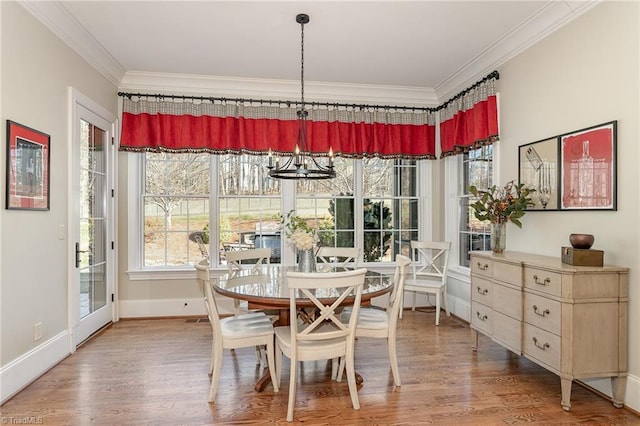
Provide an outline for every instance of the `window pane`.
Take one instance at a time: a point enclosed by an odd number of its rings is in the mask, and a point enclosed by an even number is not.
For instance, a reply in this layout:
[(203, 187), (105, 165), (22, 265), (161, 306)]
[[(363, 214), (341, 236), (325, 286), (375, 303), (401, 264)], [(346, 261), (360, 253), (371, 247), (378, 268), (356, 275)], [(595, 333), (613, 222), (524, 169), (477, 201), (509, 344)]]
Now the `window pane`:
[(281, 254), (280, 217), (281, 210), (280, 189), (280, 180), (268, 178), (266, 164), (267, 156), (233, 155), (224, 155), (220, 157), (219, 208), (218, 214), (219, 222), (219, 264), (225, 264), (224, 251), (252, 248), (271, 248), (272, 252), (270, 261), (274, 263), (280, 262)]
[(298, 216), (307, 219), (308, 223), (313, 223), (319, 233), (320, 244), (324, 246), (339, 247), (354, 247), (355, 243), (354, 178), (354, 160), (337, 157), (334, 162), (337, 178), (318, 181), (301, 181), (297, 182), (296, 212)]
[(411, 239), (417, 239), (418, 231), (417, 165), (415, 161), (403, 160), (386, 160), (374, 158), (363, 160), (363, 216), (365, 233), (371, 230), (376, 229), (380, 231), (377, 235), (365, 234), (364, 245), (364, 259), (371, 262), (393, 261), (396, 254), (407, 253)]
[[(340, 157), (334, 158), (334, 169), (336, 173), (336, 177), (331, 179), (321, 180), (301, 180), (296, 183), (296, 193), (298, 196), (319, 195), (325, 196), (338, 195), (350, 195), (354, 193), (354, 188), (353, 169), (354, 160)], [(324, 164), (321, 158), (320, 163)]]
[(464, 154), (463, 163), (463, 195), (460, 199), (459, 247), (460, 247), (459, 257), (461, 266), (469, 267), (470, 256), (469, 251), (486, 250), (490, 249), (490, 229), (488, 222), (482, 222), (476, 219), (470, 206), (475, 200), (470, 194), (468, 190), (469, 186), (474, 185), (480, 189), (486, 189), (492, 185), (492, 159), (493, 149), (492, 145), (488, 145)]
[(144, 217), (144, 266), (177, 266), (197, 261), (202, 255), (196, 237), (203, 237), (209, 218), (209, 178), (210, 158), (209, 154), (183, 154), (147, 153), (145, 157), (145, 191), (143, 195)]
[(268, 178), (266, 164), (266, 156), (242, 155), (221, 155), (219, 165), (219, 191), (220, 195), (258, 195), (267, 194), (271, 195), (280, 193), (280, 180)]

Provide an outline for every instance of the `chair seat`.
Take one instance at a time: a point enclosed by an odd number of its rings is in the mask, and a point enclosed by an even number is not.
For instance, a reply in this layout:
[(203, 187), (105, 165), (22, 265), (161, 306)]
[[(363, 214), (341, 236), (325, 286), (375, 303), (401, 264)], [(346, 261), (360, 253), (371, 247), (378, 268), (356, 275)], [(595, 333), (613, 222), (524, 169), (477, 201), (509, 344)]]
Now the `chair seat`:
[(257, 312), (225, 318), (220, 320), (223, 337), (239, 338), (247, 336), (269, 335), (273, 333), (273, 328), (271, 320), (263, 313)]
[[(384, 330), (388, 329), (389, 325), (388, 317), (388, 313), (384, 310), (372, 307), (361, 307), (360, 310), (356, 332), (358, 336), (358, 329)], [(342, 322), (346, 323), (349, 321), (351, 314), (351, 307), (346, 307), (342, 312), (340, 318)]]
[(425, 278), (406, 278), (405, 283), (405, 291), (412, 291), (411, 287), (429, 288), (438, 289), (444, 287), (445, 283), (443, 283), (440, 279), (436, 280)]
[[(344, 338), (337, 338), (337, 339), (317, 341), (297, 341), (298, 351), (297, 357), (298, 361), (306, 361), (321, 360), (336, 357), (343, 356), (346, 351), (346, 343)], [(284, 354), (289, 356), (291, 349), (291, 328), (288, 326), (275, 327), (274, 331), (279, 343), (281, 349)]]

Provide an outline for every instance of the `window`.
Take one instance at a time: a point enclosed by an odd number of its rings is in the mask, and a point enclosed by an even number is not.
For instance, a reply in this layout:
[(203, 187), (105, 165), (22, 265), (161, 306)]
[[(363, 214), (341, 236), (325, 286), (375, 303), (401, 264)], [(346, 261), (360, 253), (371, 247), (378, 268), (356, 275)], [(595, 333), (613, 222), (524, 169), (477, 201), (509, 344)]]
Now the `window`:
[(392, 262), (398, 253), (408, 254), (411, 239), (418, 239), (418, 212), (417, 165), (415, 161), (371, 158), (359, 160), (337, 159), (336, 164), (337, 178), (332, 180), (311, 182), (299, 182), (297, 186), (296, 208), (298, 215), (316, 221), (315, 225), (320, 231), (321, 245), (339, 247), (362, 247), (363, 262)]
[(362, 203), (364, 224), (364, 261), (393, 261), (396, 254), (410, 255), (410, 240), (418, 240), (418, 205), (417, 178), (417, 166), (415, 161), (401, 160), (382, 160), (377, 158), (363, 159), (363, 198)]
[(147, 153), (144, 168), (144, 184), (142, 194), (144, 242), (143, 247), (143, 267), (162, 266), (175, 266), (196, 262), (201, 256), (196, 237), (202, 236), (206, 226), (209, 222), (210, 158), (209, 154), (183, 154)]
[(276, 263), (280, 262), (281, 245), (280, 226), (281, 200), (280, 181), (268, 178), (266, 170), (266, 156), (234, 155), (223, 155), (218, 157), (219, 162), (218, 185), (219, 250), (219, 263), (223, 263), (222, 252), (228, 250), (233, 250), (268, 247), (272, 249), (272, 256), (270, 261)]
[(223, 251), (253, 247), (271, 247), (273, 263), (280, 262), (284, 242), (280, 227), (280, 217), (292, 209), (319, 230), (321, 244), (331, 246), (354, 246), (363, 247), (363, 262), (392, 262), (398, 253), (409, 254), (410, 240), (418, 238), (419, 216), (418, 165), (417, 161), (372, 158), (359, 160), (335, 158), (337, 177), (329, 180), (313, 181), (298, 181), (290, 185), (267, 177), (266, 156), (149, 153), (142, 155), (144, 167), (142, 199), (144, 239), (141, 267), (146, 268), (170, 267), (175, 269), (194, 263), (205, 253), (212, 252), (212, 264), (223, 265)]
[(488, 145), (465, 153), (463, 159), (462, 173), (463, 191), (460, 201), (459, 246), (460, 250), (459, 254), (460, 266), (468, 267), (470, 259), (469, 251), (486, 250), (490, 250), (490, 227), (488, 223), (477, 220), (469, 206), (474, 201), (471, 195), (468, 191), (469, 185), (474, 185), (479, 188), (486, 189), (492, 185), (492, 177), (493, 145)]
[(332, 179), (315, 181), (299, 181), (296, 185), (296, 200), (295, 207), (297, 215), (307, 219), (319, 232), (320, 244), (324, 246), (339, 247), (354, 247), (356, 243), (355, 183), (354, 170), (357, 166), (357, 160), (337, 157), (334, 162), (336, 178)]

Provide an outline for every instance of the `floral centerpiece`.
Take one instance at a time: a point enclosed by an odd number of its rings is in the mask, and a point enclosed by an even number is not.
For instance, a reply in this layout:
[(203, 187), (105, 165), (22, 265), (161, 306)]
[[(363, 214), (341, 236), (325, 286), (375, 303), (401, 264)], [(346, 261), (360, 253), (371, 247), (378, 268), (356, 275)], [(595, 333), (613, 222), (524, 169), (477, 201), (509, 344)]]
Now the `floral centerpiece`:
[(315, 247), (319, 239), (316, 230), (310, 226), (305, 220), (296, 215), (293, 209), (285, 217), (281, 217), (281, 222), (284, 226), (286, 230), (285, 234), (290, 242), (295, 246), (298, 252), (298, 270), (304, 272), (313, 272), (316, 270)]
[(503, 252), (506, 242), (506, 223), (510, 221), (521, 229), (522, 225), (520, 218), (524, 217), (526, 207), (535, 205), (529, 195), (536, 190), (526, 187), (525, 184), (515, 184), (513, 180), (502, 187), (493, 186), (487, 190), (479, 190), (474, 186), (470, 186), (468, 191), (476, 197), (476, 201), (469, 206), (474, 210), (474, 215), (478, 220), (491, 222), (492, 226), (491, 239), (491, 245), (494, 252)]

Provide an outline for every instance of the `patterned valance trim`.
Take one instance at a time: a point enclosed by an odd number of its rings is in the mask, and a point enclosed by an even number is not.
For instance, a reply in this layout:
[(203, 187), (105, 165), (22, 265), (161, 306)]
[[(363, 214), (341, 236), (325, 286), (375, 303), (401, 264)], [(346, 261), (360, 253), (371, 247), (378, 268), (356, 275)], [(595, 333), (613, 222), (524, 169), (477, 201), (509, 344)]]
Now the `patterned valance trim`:
[(496, 81), (499, 77), (496, 72), (447, 102), (440, 111), (440, 134), (441, 158), (462, 153), (494, 142), (499, 139), (497, 106)]
[[(132, 152), (190, 152), (266, 154), (269, 150), (280, 155), (290, 155), (294, 148), (297, 129), (297, 108), (285, 105), (269, 105), (240, 102), (214, 102), (189, 99), (151, 99), (144, 97), (125, 97), (123, 103), (122, 132), (120, 150)], [(374, 156), (384, 158), (435, 159), (435, 137), (436, 113), (432, 111), (407, 111), (391, 107), (369, 108), (358, 107), (350, 108), (315, 105), (308, 109), (307, 134), (312, 155), (326, 155), (330, 147), (337, 156), (356, 158)]]

